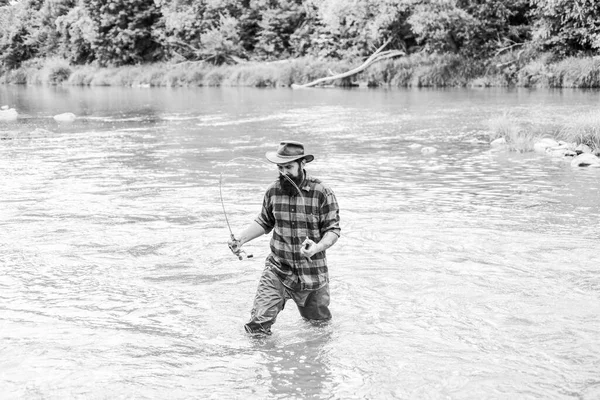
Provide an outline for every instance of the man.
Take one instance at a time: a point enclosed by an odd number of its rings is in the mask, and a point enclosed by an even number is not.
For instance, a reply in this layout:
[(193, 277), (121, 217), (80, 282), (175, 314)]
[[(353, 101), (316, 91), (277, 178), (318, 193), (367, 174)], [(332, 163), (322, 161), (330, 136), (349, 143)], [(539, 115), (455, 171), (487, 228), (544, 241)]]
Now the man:
[(325, 321), (331, 318), (329, 307), (329, 279), (325, 251), (337, 242), (340, 233), (339, 208), (334, 194), (331, 189), (319, 180), (307, 175), (304, 169), (306, 164), (314, 160), (314, 155), (305, 154), (303, 144), (295, 141), (283, 141), (276, 152), (266, 152), (266, 158), (278, 166), (279, 178), (268, 187), (264, 197), (262, 209), (257, 218), (236, 238), (229, 241), (229, 247), (237, 255), (244, 244), (264, 234), (273, 233), (270, 243), (271, 252), (266, 259), (265, 267), (259, 282), (250, 320), (245, 326), (246, 331), (253, 334), (271, 334), (271, 327), (288, 299), (293, 299), (297, 306), (302, 317), (308, 320)]

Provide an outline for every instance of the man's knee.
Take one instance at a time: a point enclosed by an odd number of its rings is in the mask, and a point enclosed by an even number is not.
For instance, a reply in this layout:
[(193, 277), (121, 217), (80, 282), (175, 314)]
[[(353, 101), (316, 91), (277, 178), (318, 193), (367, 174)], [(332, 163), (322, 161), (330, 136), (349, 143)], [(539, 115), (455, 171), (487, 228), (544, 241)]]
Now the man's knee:
[(299, 307), (300, 314), (304, 318), (313, 321), (326, 321), (332, 319), (332, 314), (327, 306), (320, 306), (318, 307)]
[(307, 299), (304, 306), (298, 306), (298, 308), (302, 317), (311, 320), (315, 320), (322, 321), (331, 319), (332, 316), (328, 306), (329, 306), (330, 300), (328, 286), (320, 289), (311, 294)]

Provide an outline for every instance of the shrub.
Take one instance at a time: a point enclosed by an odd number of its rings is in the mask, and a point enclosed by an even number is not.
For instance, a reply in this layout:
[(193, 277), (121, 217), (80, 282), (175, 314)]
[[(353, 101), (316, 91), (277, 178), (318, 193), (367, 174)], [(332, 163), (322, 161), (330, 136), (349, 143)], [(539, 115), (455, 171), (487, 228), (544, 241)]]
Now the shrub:
[(20, 68), (21, 69), (11, 70), (7, 71), (7, 72), (5, 76), (5, 82), (7, 83), (20, 84), (27, 84), (28, 80), (27, 72), (24, 69)]
[(68, 80), (72, 72), (71, 68), (66, 60), (56, 58), (46, 59), (45, 65), (42, 68), (41, 72), (43, 81), (50, 84), (56, 85)]
[(226, 75), (225, 74), (225, 70), (223, 67), (219, 67), (209, 71), (205, 76), (204, 79), (204, 84), (207, 86), (221, 86), (224, 79)]
[(87, 86), (90, 85), (94, 77), (97, 72), (97, 69), (92, 67), (85, 67), (81, 68), (76, 68), (69, 77), (68, 81), (67, 83), (71, 85)]

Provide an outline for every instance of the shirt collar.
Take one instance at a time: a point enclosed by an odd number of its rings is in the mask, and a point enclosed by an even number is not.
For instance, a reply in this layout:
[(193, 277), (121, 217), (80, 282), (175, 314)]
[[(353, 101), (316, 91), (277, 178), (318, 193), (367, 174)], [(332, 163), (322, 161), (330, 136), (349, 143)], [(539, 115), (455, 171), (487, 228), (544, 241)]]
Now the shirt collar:
[(310, 187), (309, 183), (310, 177), (306, 172), (304, 169), (304, 179), (301, 184), (300, 186), (299, 184), (300, 189), (301, 189), (308, 192), (309, 190), (310, 192)]

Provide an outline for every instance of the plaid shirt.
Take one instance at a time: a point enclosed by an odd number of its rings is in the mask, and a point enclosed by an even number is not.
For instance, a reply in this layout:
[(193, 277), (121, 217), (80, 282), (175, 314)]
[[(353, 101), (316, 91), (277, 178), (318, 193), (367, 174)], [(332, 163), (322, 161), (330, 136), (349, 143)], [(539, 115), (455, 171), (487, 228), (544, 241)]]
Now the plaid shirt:
[(314, 254), (310, 260), (302, 256), (300, 251), (303, 242), (307, 237), (318, 243), (328, 231), (340, 236), (339, 209), (334, 193), (319, 180), (305, 174), (305, 179), (299, 187), (302, 191), (302, 196), (289, 196), (283, 192), (279, 180), (271, 184), (265, 194), (261, 212), (256, 219), (257, 223), (262, 226), (266, 233), (273, 232), (270, 244), (271, 252), (266, 261), (266, 265), (272, 268), (282, 281), (285, 286), (293, 290), (317, 290), (329, 281), (325, 251)]

